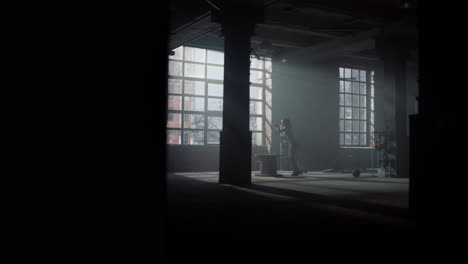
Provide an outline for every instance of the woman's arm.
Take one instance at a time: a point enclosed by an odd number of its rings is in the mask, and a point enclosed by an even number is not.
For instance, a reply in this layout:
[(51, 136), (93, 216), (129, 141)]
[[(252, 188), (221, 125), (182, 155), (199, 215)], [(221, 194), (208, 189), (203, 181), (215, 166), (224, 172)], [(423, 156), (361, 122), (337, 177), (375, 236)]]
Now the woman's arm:
[(278, 134), (279, 134), (285, 130), (286, 129), (282, 129), (276, 124), (275, 123), (275, 127)]

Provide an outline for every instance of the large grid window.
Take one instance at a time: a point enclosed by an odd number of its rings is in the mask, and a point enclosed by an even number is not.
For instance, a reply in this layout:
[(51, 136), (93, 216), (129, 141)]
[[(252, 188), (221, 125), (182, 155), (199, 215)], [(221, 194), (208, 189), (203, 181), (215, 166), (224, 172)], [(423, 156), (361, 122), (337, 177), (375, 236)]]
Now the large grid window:
[(374, 127), (374, 71), (353, 68), (339, 67), (339, 143), (341, 147), (368, 147), (372, 146), (371, 137)]
[[(222, 127), (223, 96), (224, 62), (224, 52), (182, 46), (174, 50), (175, 54), (169, 57), (168, 104), (167, 135), (167, 143), (175, 145), (181, 144), (192, 145), (219, 144)], [(271, 119), (272, 89), (271, 74), (272, 66), (271, 59), (251, 57), (250, 84), (250, 129), (252, 133), (252, 144), (271, 146)]]

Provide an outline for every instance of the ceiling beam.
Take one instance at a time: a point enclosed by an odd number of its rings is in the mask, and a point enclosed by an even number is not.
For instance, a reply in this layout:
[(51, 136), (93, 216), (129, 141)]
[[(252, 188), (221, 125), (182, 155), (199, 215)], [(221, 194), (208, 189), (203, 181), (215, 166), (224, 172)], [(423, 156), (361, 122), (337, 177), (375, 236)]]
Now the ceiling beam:
[(193, 26), (200, 23), (201, 24), (209, 22), (211, 22), (210, 15), (211, 15), (211, 11), (209, 11), (187, 23), (181, 26), (170, 32), (171, 35), (173, 35), (177, 34), (182, 31), (188, 29)]
[(170, 36), (169, 43), (169, 47), (171, 50), (183, 45), (187, 43), (198, 39), (204, 36), (209, 33), (213, 32), (221, 28), (220, 24), (210, 22), (208, 23), (199, 23), (196, 27), (194, 26), (187, 28), (177, 34)]
[(320, 37), (324, 38), (333, 39), (339, 37), (338, 35), (322, 32), (312, 31), (306, 28), (304, 28), (292, 27), (280, 24), (271, 24), (267, 22), (268, 23), (262, 24), (257, 24), (257, 28), (262, 28), (274, 30), (279, 31), (285, 31), (304, 35)]
[(265, 11), (265, 20), (276, 21), (280, 23), (284, 23), (294, 25), (303, 25), (307, 26), (316, 25), (318, 23), (324, 26), (329, 25), (330, 22), (339, 21), (342, 26), (344, 22), (350, 25), (357, 22), (363, 23), (369, 26), (377, 26), (383, 24), (383, 19), (375, 18), (366, 18), (362, 15), (358, 15), (349, 11), (332, 9), (321, 7), (316, 7), (314, 8), (297, 8), (292, 11), (285, 11), (284, 9), (276, 8), (267, 8)]
[[(271, 43), (272, 48), (275, 47), (279, 47), (293, 49), (300, 49), (305, 47), (305, 46), (297, 44), (297, 43), (285, 41), (275, 40), (277, 41), (270, 41)], [(251, 43), (259, 45), (261, 45), (264, 43), (265, 39), (257, 37), (252, 37), (251, 39)]]
[(378, 35), (380, 31), (377, 29), (373, 29), (368, 31), (358, 33), (353, 36), (343, 37), (328, 41), (322, 42), (319, 44), (298, 50), (290, 52), (287, 57), (296, 58), (307, 58), (311, 61), (317, 61), (319, 60), (337, 56), (341, 54), (348, 53), (354, 53), (360, 51), (367, 50), (375, 48), (375, 39)]

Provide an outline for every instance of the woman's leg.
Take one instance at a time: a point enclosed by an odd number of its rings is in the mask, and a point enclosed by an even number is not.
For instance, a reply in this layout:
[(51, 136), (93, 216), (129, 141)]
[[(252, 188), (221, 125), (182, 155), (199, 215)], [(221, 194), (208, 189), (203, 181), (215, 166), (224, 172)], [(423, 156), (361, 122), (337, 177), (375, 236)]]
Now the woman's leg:
[(290, 157), (291, 165), (292, 165), (294, 170), (293, 175), (298, 175), (300, 171), (299, 170), (297, 163), (296, 156), (296, 146), (293, 144), (291, 144), (290, 147)]

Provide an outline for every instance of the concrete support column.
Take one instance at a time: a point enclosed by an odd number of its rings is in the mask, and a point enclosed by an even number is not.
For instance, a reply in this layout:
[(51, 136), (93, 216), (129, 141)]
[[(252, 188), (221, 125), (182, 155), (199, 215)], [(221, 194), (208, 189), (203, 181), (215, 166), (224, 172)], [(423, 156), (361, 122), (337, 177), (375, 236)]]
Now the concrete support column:
[(395, 73), (395, 128), (396, 150), (396, 173), (397, 177), (409, 177), (409, 142), (408, 123), (407, 98), (406, 75), (406, 62), (404, 54), (399, 53), (396, 57), (394, 57), (393, 65)]
[(253, 32), (255, 20), (247, 14), (250, 13), (247, 6), (235, 5), (237, 6), (226, 6), (222, 16), (222, 22), (225, 45), (224, 84), (223, 123), (223, 128), (220, 139), (220, 167), (219, 182), (225, 184), (231, 184), (239, 186), (247, 186), (251, 184), (251, 134), (249, 124), (249, 105), (250, 101), (249, 97), (250, 81), (250, 38)]
[(406, 73), (406, 66), (407, 50), (405, 46), (400, 44), (404, 43), (404, 40), (391, 38), (382, 38), (379, 42), (379, 48), (383, 57), (384, 64), (385, 94), (385, 104), (387, 105), (384, 109), (386, 122), (396, 144), (395, 155), (396, 156), (395, 167), (397, 177), (409, 177), (409, 138), (407, 100)]

